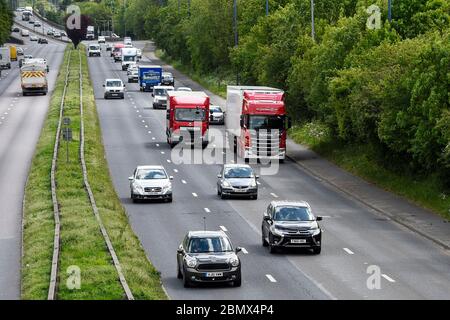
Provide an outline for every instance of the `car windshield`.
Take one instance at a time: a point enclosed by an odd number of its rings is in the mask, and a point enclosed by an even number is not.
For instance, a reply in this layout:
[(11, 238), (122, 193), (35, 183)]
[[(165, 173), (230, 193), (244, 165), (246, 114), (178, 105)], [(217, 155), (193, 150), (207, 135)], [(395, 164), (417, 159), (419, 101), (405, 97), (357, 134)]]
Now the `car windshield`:
[(168, 73), (163, 73), (163, 76), (162, 74), (163, 78), (167, 79), (172, 78), (172, 74)]
[(189, 122), (196, 121), (203, 121), (205, 118), (205, 113), (204, 109), (196, 108), (177, 108), (179, 109), (175, 109), (175, 120), (180, 121), (191, 121)]
[(305, 207), (291, 206), (283, 206), (285, 207), (280, 207), (276, 208), (273, 219), (276, 221), (310, 221), (314, 220), (314, 218), (309, 209), (310, 208)]
[(220, 113), (223, 111), (218, 107), (210, 107), (210, 112), (213, 113)]
[(247, 167), (232, 167), (230, 168), (225, 168), (224, 175), (224, 176), (226, 179), (235, 178), (253, 178), (254, 176), (253, 171), (251, 168)]
[(263, 115), (259, 116), (250, 116), (249, 119), (249, 129), (255, 129), (253, 130), (264, 129), (278, 129), (280, 130), (284, 128), (284, 116), (270, 116)]
[(228, 239), (224, 237), (218, 237), (193, 238), (190, 241), (188, 251), (190, 253), (210, 253), (229, 252), (233, 251), (230, 243)]
[(136, 177), (137, 180), (148, 180), (163, 179), (167, 179), (167, 176), (164, 170), (162, 169), (140, 169), (142, 170), (138, 170)]
[(122, 82), (120, 81), (116, 81), (112, 80), (114, 81), (107, 81), (106, 86), (109, 87), (122, 87)]
[(93, 50), (99, 50), (100, 49), (99, 46), (90, 46), (90, 49)]
[(154, 94), (159, 96), (163, 96), (166, 95), (167, 91), (167, 89), (155, 89), (155, 93)]

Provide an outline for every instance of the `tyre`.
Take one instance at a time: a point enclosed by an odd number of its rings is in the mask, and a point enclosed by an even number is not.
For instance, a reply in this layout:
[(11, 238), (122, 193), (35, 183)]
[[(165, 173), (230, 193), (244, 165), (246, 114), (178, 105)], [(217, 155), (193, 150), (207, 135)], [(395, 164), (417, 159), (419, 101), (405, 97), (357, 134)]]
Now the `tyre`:
[(265, 238), (263, 232), (262, 234), (262, 238), (261, 236), (262, 240), (262, 246), (264, 247), (268, 247), (269, 245)]
[(249, 197), (251, 198), (249, 199), (256, 200), (258, 199), (258, 195), (253, 195)]
[(104, 98), (105, 100), (109, 98), (108, 97), (105, 93)]
[(241, 287), (242, 282), (241, 275), (239, 275), (237, 279), (233, 281), (233, 287)]
[(177, 279), (182, 279), (183, 277), (183, 276), (180, 270), (179, 265), (177, 260)]
[(317, 255), (321, 253), (321, 246), (319, 247), (314, 247), (313, 249), (313, 253)]
[(173, 202), (173, 196), (170, 196), (167, 200), (168, 204), (169, 203)]
[(217, 195), (220, 196), (221, 196), (221, 192), (219, 188), (217, 188)]
[(186, 277), (186, 273), (184, 273), (183, 278), (183, 286), (186, 288), (188, 288), (192, 286), (192, 284), (190, 280)]
[(208, 145), (208, 142), (204, 143), (202, 143), (202, 149), (206, 149)]
[(226, 195), (225, 194), (224, 195), (222, 191), (220, 196), (222, 200), (223, 199), (226, 199)]
[(270, 244), (268, 245), (269, 249), (269, 253), (272, 254), (276, 253), (276, 248), (272, 245)]

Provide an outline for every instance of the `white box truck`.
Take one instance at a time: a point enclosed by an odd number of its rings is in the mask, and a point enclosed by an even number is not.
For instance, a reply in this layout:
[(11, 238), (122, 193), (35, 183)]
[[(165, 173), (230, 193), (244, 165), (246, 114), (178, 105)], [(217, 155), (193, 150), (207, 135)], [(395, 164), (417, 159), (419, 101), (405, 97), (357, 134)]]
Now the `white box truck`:
[(48, 91), (47, 74), (47, 68), (46, 64), (42, 61), (37, 61), (35, 62), (29, 62), (21, 67), (21, 84), (23, 95), (25, 96), (29, 94), (36, 94), (40, 93), (46, 95)]
[(127, 70), (130, 63), (138, 61), (137, 60), (137, 49), (135, 48), (123, 48), (121, 49), (122, 53), (122, 70), (125, 71)]
[(10, 48), (8, 47), (0, 47), (0, 69), (11, 69), (11, 65)]

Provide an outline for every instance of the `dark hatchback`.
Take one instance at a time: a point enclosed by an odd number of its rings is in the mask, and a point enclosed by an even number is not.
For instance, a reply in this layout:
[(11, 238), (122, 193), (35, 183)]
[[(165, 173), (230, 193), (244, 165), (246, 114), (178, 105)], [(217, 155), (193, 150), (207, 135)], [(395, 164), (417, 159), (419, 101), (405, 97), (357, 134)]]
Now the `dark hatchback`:
[(163, 72), (162, 75), (161, 81), (161, 85), (170, 86), (174, 86), (175, 83), (174, 80), (173, 74), (169, 72)]
[(262, 224), (262, 245), (269, 248), (269, 253), (274, 253), (276, 249), (285, 248), (309, 248), (313, 250), (314, 254), (320, 254), (322, 242), (322, 231), (318, 223), (323, 217), (316, 217), (312, 214), (311, 209), (308, 203), (303, 201), (296, 202), (290, 201), (272, 201), (264, 212)]
[(227, 235), (222, 231), (192, 231), (187, 234), (177, 250), (177, 277), (183, 280), (184, 287), (189, 287), (195, 283), (205, 283), (226, 282), (231, 283), (236, 287), (241, 286), (241, 262), (237, 254), (242, 249), (238, 247), (234, 249)]

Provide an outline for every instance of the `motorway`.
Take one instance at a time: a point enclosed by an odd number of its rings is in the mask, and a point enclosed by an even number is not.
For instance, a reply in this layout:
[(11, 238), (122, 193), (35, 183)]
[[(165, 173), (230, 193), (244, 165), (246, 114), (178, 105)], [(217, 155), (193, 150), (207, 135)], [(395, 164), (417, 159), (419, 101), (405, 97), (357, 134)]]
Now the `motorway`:
[[(309, 174), (294, 162), (287, 160), (276, 175), (261, 175), (258, 200), (221, 200), (216, 194), (216, 178), (220, 164), (175, 164), (165, 138), (165, 110), (151, 110), (152, 100), (150, 93), (141, 93), (137, 84), (127, 84), (125, 100), (104, 100), (102, 84), (106, 78), (122, 78), (126, 84), (126, 75), (103, 48), (103, 56), (88, 59), (109, 167), (117, 193), (127, 211), (132, 228), (138, 236), (150, 260), (161, 273), (164, 286), (172, 299), (420, 299), (450, 299), (450, 255), (440, 247), (372, 210)], [(176, 276), (176, 249), (188, 230), (203, 230), (204, 216), (208, 229), (225, 230), (235, 245), (246, 248), (241, 255), (243, 278), (242, 287), (212, 286), (185, 289)], [(305, 251), (293, 251), (271, 255), (261, 244), (261, 225), (262, 213), (270, 201), (279, 199), (307, 200), (316, 215), (325, 216), (321, 224), (324, 231), (321, 255), (313, 255)], [(136, 166), (145, 164), (162, 164), (174, 178), (174, 203), (131, 203), (128, 178)], [(379, 271), (380, 288), (370, 290), (367, 284), (372, 267)], [(200, 87), (184, 76), (175, 78), (176, 86)], [(205, 150), (208, 154), (214, 149), (220, 153), (223, 145), (216, 141)], [(161, 64), (151, 51), (143, 63)], [(224, 106), (224, 100), (211, 94), (212, 102)], [(145, 42), (136, 42), (134, 46), (143, 49)], [(170, 66), (162, 65), (168, 71), (174, 71)], [(262, 165), (253, 165), (258, 172)], [(222, 131), (224, 126), (212, 126)]]
[[(25, 38), (24, 50), (26, 54), (46, 58), (49, 63), (50, 71), (48, 75), (49, 87), (49, 93), (45, 96), (22, 96), (18, 62), (12, 62), (12, 70), (2, 70), (0, 84), (0, 198), (0, 299), (20, 299), (20, 275), (22, 208), (23, 195), (30, 165), (46, 114), (64, 52), (65, 45), (55, 41), (51, 41), (46, 45), (39, 45)], [(21, 37), (17, 32), (16, 37)]]

